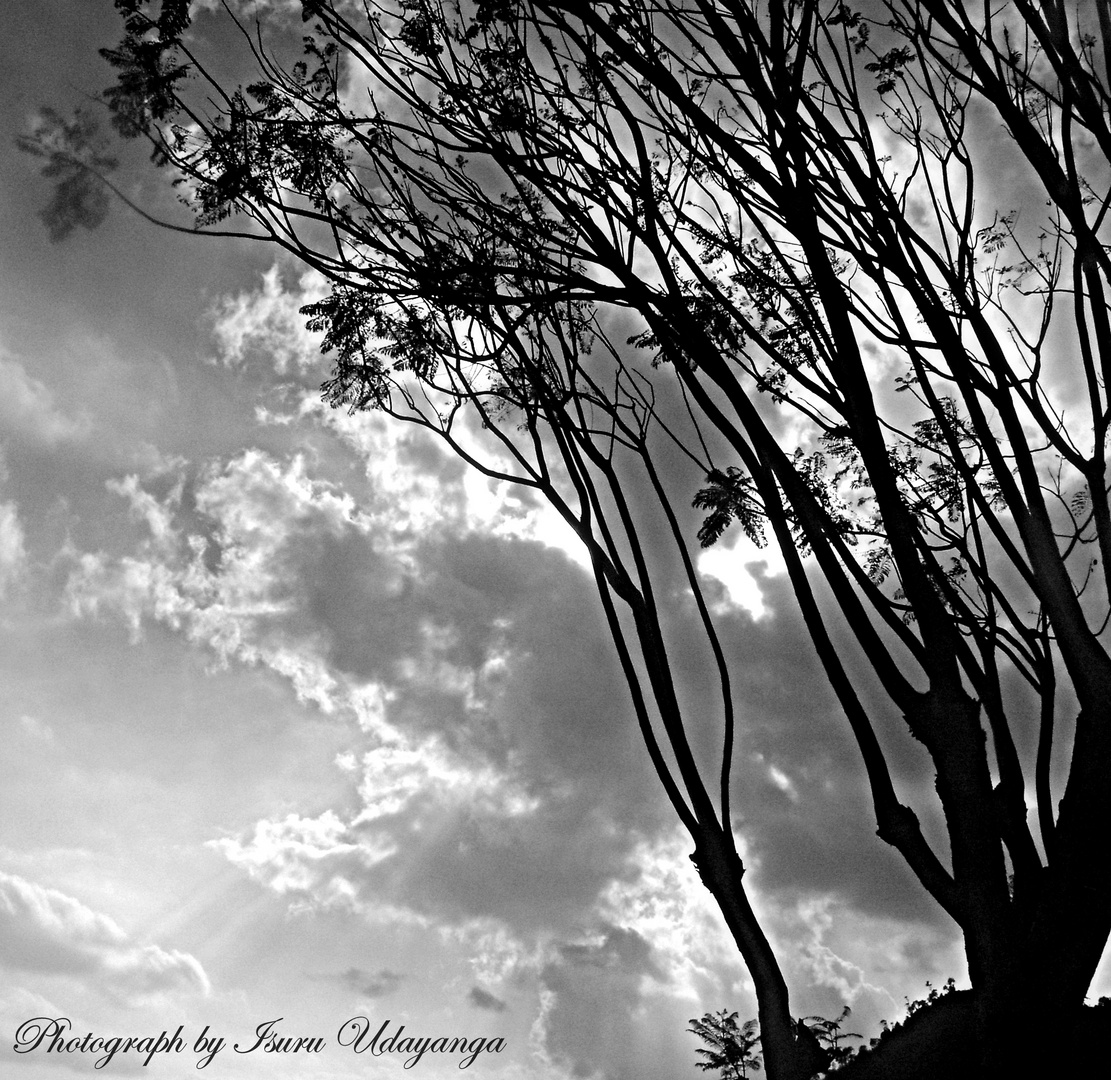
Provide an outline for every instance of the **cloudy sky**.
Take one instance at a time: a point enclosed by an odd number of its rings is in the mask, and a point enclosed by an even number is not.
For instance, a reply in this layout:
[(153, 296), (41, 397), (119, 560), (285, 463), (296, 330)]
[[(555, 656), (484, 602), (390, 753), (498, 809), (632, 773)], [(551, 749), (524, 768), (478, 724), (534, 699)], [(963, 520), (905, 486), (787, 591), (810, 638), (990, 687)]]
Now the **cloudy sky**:
[[(581, 555), (539, 506), (468, 473), (429, 439), (374, 418), (328, 413), (315, 390), (327, 372), (296, 311), (319, 286), (264, 251), (159, 232), (120, 209), (100, 229), (52, 246), (35, 214), (46, 196), (30, 161), (10, 151), (0, 156), (0, 1055), (13, 1076), (93, 1075), (94, 1054), (12, 1053), (16, 1029), (32, 1017), (68, 1017), (76, 1034), (143, 1036), (183, 1027), (186, 1054), (152, 1059), (147, 1075), (177, 1077), (203, 1029), (228, 1040), (205, 1074), (222, 1077), (390, 1077), (400, 1059), (359, 1057), (336, 1042), (342, 1024), (359, 1015), (418, 1035), (505, 1039), (502, 1053), (481, 1055), (470, 1072), (492, 1077), (633, 1080), (698, 1076), (687, 1019), (722, 1006), (755, 1015), (750, 983), (687, 859), (689, 850), (646, 762)], [(875, 837), (856, 760), (775, 567), (751, 567), (728, 539), (710, 568), (723, 577), (723, 635), (734, 656), (746, 727), (738, 749), (738, 810), (755, 902), (778, 945), (801, 1012), (833, 1016), (848, 1002), (858, 1031), (899, 1015), (903, 999), (964, 971), (954, 931)], [(116, 31), (110, 0), (37, 0), (5, 12), (0, 100), (7, 143), (44, 101), (67, 106), (110, 81), (94, 54)], [(235, 1053), (259, 1023), (280, 1018), (281, 1035), (324, 1037), (326, 1049), (308, 1059)], [(931, 777), (918, 757), (896, 762), (903, 785), (927, 798)], [(131, 193), (157, 207), (167, 196), (139, 170)], [(454, 1076), (457, 1059), (424, 1059), (424, 1075)], [(140, 1070), (133, 1055), (110, 1064), (120, 1074)]]

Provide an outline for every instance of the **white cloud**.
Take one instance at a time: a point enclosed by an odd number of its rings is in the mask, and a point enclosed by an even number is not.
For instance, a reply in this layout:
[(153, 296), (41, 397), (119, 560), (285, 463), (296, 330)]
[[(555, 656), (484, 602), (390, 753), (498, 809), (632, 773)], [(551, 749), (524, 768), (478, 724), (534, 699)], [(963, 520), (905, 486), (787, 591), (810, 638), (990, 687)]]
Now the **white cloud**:
[(315, 818), (305, 818), (292, 814), (281, 821), (259, 821), (250, 840), (243, 842), (230, 838), (212, 841), (210, 846), (222, 851), (229, 860), (278, 893), (303, 893), (321, 901), (345, 903), (353, 894), (342, 873), (344, 865), (352, 863), (370, 866), (393, 854), (396, 849), (386, 840), (376, 849), (367, 837), (359, 837), (331, 810)]
[(680, 826), (637, 844), (629, 859), (637, 874), (615, 878), (604, 893), (599, 915), (613, 924), (633, 930), (653, 945), (655, 962), (666, 976), (668, 992), (692, 1002), (708, 997), (725, 1000), (733, 983), (745, 977), (745, 971), (714, 901), (699, 879), (689, 857), (693, 843)]
[(810, 931), (811, 939), (803, 951), (803, 964), (809, 968), (815, 985), (832, 987), (847, 1004), (854, 1005), (859, 997), (865, 993), (883, 995), (892, 1007), (896, 1001), (880, 986), (871, 984), (863, 967), (849, 959), (841, 956), (826, 943), (833, 924), (831, 897), (812, 897), (797, 904), (797, 912), (800, 923)]
[(0, 502), (0, 598), (4, 597), (10, 585), (20, 577), (26, 564), (25, 534), (15, 504), (10, 502)]
[(105, 483), (108, 490), (128, 500), (132, 518), (145, 524), (149, 530), (154, 548), (161, 550), (172, 550), (174, 542), (173, 514), (180, 504), (182, 485), (180, 481), (166, 498), (160, 501), (140, 487), (139, 476), (130, 475), (121, 480), (109, 480)]
[[(212, 312), (220, 360), (232, 366), (271, 370), (281, 378), (295, 374), (305, 376), (304, 385), (292, 388), (285, 381), (273, 389), (276, 405), (259, 405), (256, 416), (262, 424), (288, 426), (307, 420), (340, 437), (364, 464), (373, 502), (365, 508), (398, 542), (447, 526), (502, 536), (535, 539), (564, 552), (586, 570), (590, 562), (584, 547), (553, 507), (526, 490), (468, 467), (431, 432), (376, 412), (351, 413), (327, 407), (320, 398), (318, 372), (325, 363), (320, 352), (320, 335), (307, 332), (301, 308), (323, 296), (328, 286), (319, 274), (309, 271), (288, 286), (276, 264), (267, 271), (258, 287), (224, 299)], [(502, 449), (477, 426), (458, 422), (452, 433), (466, 453), (510, 474), (514, 466)]]
[(796, 787), (788, 775), (781, 769), (774, 765), (768, 765), (768, 775), (773, 784), (789, 798), (793, 802), (797, 802), (799, 797)]
[(0, 429), (31, 442), (53, 446), (61, 442), (84, 438), (91, 429), (91, 421), (87, 415), (70, 416), (55, 404), (53, 392), (42, 381), (29, 374), (21, 362), (0, 354), (0, 383), (4, 388), (0, 398)]
[(192, 492), (198, 529), (191, 531), (181, 512), (183, 484), (179, 481), (165, 498), (157, 499), (141, 488), (136, 476), (109, 483), (109, 488), (129, 500), (133, 515), (147, 526), (149, 537), (140, 544), (136, 555), (113, 560), (101, 553), (80, 554), (66, 590), (74, 614), (89, 615), (111, 612), (125, 619), (137, 640), (145, 618), (162, 622), (211, 648), (224, 663), (234, 657), (246, 663), (262, 663), (290, 680), (300, 697), (330, 712), (334, 707), (335, 681), (312, 650), (290, 636), (288, 622), (296, 622), (292, 594), (296, 583), (296, 550), (324, 536), (362, 529), (350, 498), (306, 477), (303, 459), (296, 457), (285, 465), (257, 451), (246, 451), (222, 468), (206, 471)]
[[(533, 927), (562, 925), (589, 909), (635, 839), (624, 827), (659, 809), (623, 695), (612, 693), (618, 672), (585, 575), (549, 547), (469, 529), (446, 497), (426, 504), (438, 527), (397, 524), (410, 493), (404, 485), (371, 492), (364, 506), (308, 474), (303, 457), (284, 461), (250, 450), (190, 482), (181, 477), (157, 498), (132, 476), (109, 486), (127, 502), (144, 535), (134, 554), (114, 559), (100, 552), (79, 556), (67, 593), (75, 614), (119, 616), (138, 638), (146, 621), (158, 621), (213, 650), (220, 660), (265, 665), (292, 684), (302, 701), (358, 721), (360, 747), (344, 759), (361, 774), (359, 809), (345, 816), (261, 822), (253, 838), (224, 841), (220, 850), (261, 882), (302, 902), (380, 905), (451, 923), (490, 916)], [(415, 484), (439, 468), (440, 459), (408, 445), (393, 449)]]
[(785, 573), (786, 565), (778, 550), (772, 547), (760, 548), (743, 535), (737, 535), (731, 548), (722, 541), (701, 552), (696, 560), (699, 573), (713, 577), (724, 586), (731, 603), (746, 611), (756, 620), (771, 615), (771, 609), (766, 605), (761, 582), (767, 578)]
[(75, 898), (11, 874), (0, 872), (0, 964), (11, 971), (34, 972), (94, 981), (106, 989), (131, 1000), (166, 993), (209, 993), (209, 983), (201, 964), (190, 954), (133, 941), (112, 919), (89, 908)]
[(320, 274), (310, 271), (300, 276), (295, 292), (284, 289), (277, 264), (264, 273), (259, 288), (223, 298), (212, 311), (213, 325), (221, 361), (232, 366), (240, 366), (260, 357), (282, 375), (319, 363), (318, 339), (305, 329), (305, 318), (299, 311), (300, 307), (322, 297), (326, 292), (326, 283)]

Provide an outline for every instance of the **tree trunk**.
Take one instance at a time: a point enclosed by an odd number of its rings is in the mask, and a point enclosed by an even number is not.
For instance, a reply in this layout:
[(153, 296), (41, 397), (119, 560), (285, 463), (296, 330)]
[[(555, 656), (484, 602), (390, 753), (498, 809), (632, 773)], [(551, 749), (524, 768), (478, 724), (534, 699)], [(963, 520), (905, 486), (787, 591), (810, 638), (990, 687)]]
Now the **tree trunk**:
[[(1041, 963), (1014, 966), (1019, 973), (1008, 995), (996, 997), (994, 1002), (976, 994), (975, 1009), (976, 1048), (971, 1064), (978, 1066), (974, 1075), (989, 1080), (1008, 1080), (1032, 1074), (1036, 1065), (1050, 1070), (1047, 1074), (1064, 1077), (1082, 1076), (1092, 1072), (1089, 1064), (1093, 1041), (1084, 1026), (1087, 1013), (1094, 1012), (1084, 1008), (1083, 997), (1064, 1000), (1054, 994), (1053, 985)], [(1106, 1053), (1106, 1038), (1111, 1032), (1106, 1032), (1099, 1053)]]
[(771, 947), (750, 906), (742, 881), (745, 869), (733, 846), (719, 827), (704, 828), (691, 857), (706, 887), (714, 897), (736, 942), (755, 985), (763, 1056), (768, 1080), (807, 1080), (828, 1065), (829, 1059), (812, 1034), (790, 1015), (788, 989)]

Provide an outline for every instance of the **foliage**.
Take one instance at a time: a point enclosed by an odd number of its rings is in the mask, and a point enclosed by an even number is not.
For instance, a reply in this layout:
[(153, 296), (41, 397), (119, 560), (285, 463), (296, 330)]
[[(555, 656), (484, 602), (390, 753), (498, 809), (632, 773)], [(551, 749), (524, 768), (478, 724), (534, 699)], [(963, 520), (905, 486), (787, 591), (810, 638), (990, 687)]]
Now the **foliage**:
[(731, 465), (723, 472), (712, 468), (707, 476), (708, 486), (698, 491), (693, 500), (693, 507), (710, 511), (698, 532), (698, 539), (703, 547), (712, 546), (734, 520), (739, 521), (747, 537), (759, 547), (765, 546), (767, 542), (762, 523), (762, 513), (752, 478)]
[(955, 981), (951, 976), (941, 988), (934, 987), (928, 980), (926, 986), (928, 992), (924, 998), (906, 1002), (906, 1010), (908, 1018), (920, 1010), (933, 1004), (942, 997), (955, 992)]
[(690, 1031), (707, 1043), (710, 1049), (698, 1048), (697, 1053), (707, 1060), (696, 1062), (697, 1067), (705, 1071), (719, 1070), (724, 1080), (745, 1080), (749, 1075), (749, 1071), (759, 1071), (761, 1066), (761, 1056), (753, 1051), (759, 1043), (758, 1024), (757, 1020), (749, 1020), (738, 1027), (736, 1011), (731, 1013), (724, 1009), (716, 1013), (707, 1013), (700, 1019), (692, 1018)]
[(834, 1019), (829, 1019), (818, 1016), (805, 1017), (803, 1021), (816, 1036), (828, 1055), (831, 1069), (839, 1068), (853, 1057), (856, 1048), (842, 1044), (843, 1040), (852, 1038), (859, 1039), (863, 1037), (858, 1033), (842, 1031), (842, 1025), (851, 1013), (851, 1008), (846, 1004), (839, 1015)]
[[(954, 992), (956, 988), (954, 979), (950, 976), (942, 988), (934, 987), (928, 980), (926, 984), (927, 992), (923, 998), (910, 999), (904, 998), (906, 1013), (905, 1020), (934, 1004), (940, 999)], [(874, 1048), (882, 1041), (883, 1037), (900, 1026), (899, 1021), (892, 1025), (886, 1020), (881, 1019), (880, 1024), (882, 1031), (881, 1036), (872, 1038), (869, 1045)]]
[[(759, 1071), (760, 1057), (752, 1052), (760, 1041), (758, 1020), (751, 1019), (738, 1026), (736, 1012), (731, 1013), (723, 1009), (716, 1013), (707, 1013), (699, 1020), (691, 1019), (691, 1032), (699, 1036), (711, 1049), (699, 1048), (696, 1052), (707, 1060), (696, 1062), (697, 1067), (705, 1071), (719, 1070), (724, 1080), (742, 1080), (749, 1075), (747, 1070)], [(851, 1059), (856, 1049), (842, 1044), (843, 1039), (862, 1037), (856, 1033), (842, 1031), (842, 1025), (851, 1013), (851, 1009), (847, 1004), (836, 1018), (830, 1019), (819, 1016), (806, 1016), (802, 1022), (816, 1037), (828, 1056), (828, 1071), (834, 1071)]]
[(87, 110), (78, 110), (72, 120), (68, 120), (53, 109), (44, 107), (27, 134), (16, 138), (17, 146), (23, 151), (46, 161), (41, 174), (55, 183), (52, 199), (38, 215), (47, 228), (51, 240), (57, 242), (66, 238), (79, 226), (92, 230), (103, 222), (109, 212), (110, 196), (100, 178), (115, 169), (118, 163), (115, 157), (107, 153), (96, 118)]

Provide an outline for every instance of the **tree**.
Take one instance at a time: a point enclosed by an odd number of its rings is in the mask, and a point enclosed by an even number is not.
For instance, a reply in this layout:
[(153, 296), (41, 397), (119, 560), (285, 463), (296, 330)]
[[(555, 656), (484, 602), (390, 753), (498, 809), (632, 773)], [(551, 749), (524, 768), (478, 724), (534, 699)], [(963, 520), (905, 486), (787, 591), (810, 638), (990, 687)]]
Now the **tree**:
[[(750, 1070), (759, 1071), (761, 1064), (760, 1054), (753, 1052), (760, 1041), (757, 1020), (749, 1020), (738, 1026), (736, 1013), (723, 1009), (716, 1013), (707, 1013), (700, 1019), (691, 1018), (691, 1033), (696, 1034), (710, 1049), (698, 1048), (697, 1053), (706, 1060), (695, 1062), (698, 1069), (720, 1071), (723, 1080), (746, 1080)], [(836, 1019), (813, 1016), (804, 1017), (800, 1023), (808, 1029), (825, 1051), (830, 1069), (836, 1069), (852, 1059), (856, 1049), (842, 1044), (847, 1038), (863, 1038), (857, 1033), (841, 1031), (842, 1025), (851, 1013), (851, 1008), (846, 1004)], [(934, 989), (927, 1002), (915, 1002), (914, 1006), (922, 1007), (937, 1000), (939, 993)], [(954, 984), (951, 978), (947, 986), (951, 990)], [(907, 1006), (910, 1012), (915, 1011), (913, 1006)]]
[[(1106, 648), (1111, 515), (1105, 471), (1111, 366), (1110, 257), (1104, 243), (1111, 192), (1111, 4), (1023, 0), (979, 7), (939, 0), (839, 3), (727, 0), (302, 0), (307, 33), (300, 58), (224, 4), (258, 73), (246, 86), (222, 85), (198, 51), (188, 0), (117, 0), (126, 36), (107, 56), (119, 80), (103, 97), (119, 135), (150, 140), (155, 163), (172, 171), (198, 231), (257, 236), (326, 276), (332, 294), (305, 311), (335, 366), (323, 392), (335, 407), (381, 410), (429, 429), (475, 468), (530, 488), (558, 509), (589, 549), (600, 597), (649, 755), (756, 985), (765, 1064), (772, 1080), (808, 1077), (825, 1058), (792, 1017), (786, 980), (747, 897), (729, 809), (737, 709), (729, 665), (681, 511), (692, 502), (706, 514), (696, 541), (709, 546), (735, 523), (756, 543), (774, 542), (868, 778), (878, 831), (963, 931), (986, 1077), (1017, 1067), (1021, 1032), (1037, 1018), (1068, 1039), (1111, 928), (1111, 869), (1104, 853), (1111, 825), (1111, 661)], [(662, 566), (681, 566), (718, 680), (716, 715), (721, 757), (709, 764), (691, 742), (692, 718), (667, 661), (674, 646), (657, 587)], [(882, 747), (893, 715), (930, 755), (950, 850), (939, 854), (898, 792)], [(37, 139), (56, 168), (102, 173), (89, 130), (59, 159), (57, 123)], [(1013, 186), (1002, 191), (981, 149), (995, 140)], [(880, 691), (865, 693), (850, 674), (863, 658)], [(1071, 747), (1061, 745), (1059, 717), (1075, 724)], [(1063, 781), (1054, 778), (1053, 755), (1068, 758)]]
[(721, 1072), (722, 1080), (747, 1080), (750, 1071), (759, 1071), (761, 1064), (760, 1054), (753, 1052), (759, 1041), (756, 1021), (750, 1020), (738, 1026), (736, 1012), (730, 1013), (723, 1009), (716, 1013), (707, 1013), (700, 1019), (692, 1018), (690, 1031), (698, 1036), (710, 1049), (699, 1047), (697, 1053), (706, 1059), (695, 1064), (704, 1071), (716, 1070)]
[(842, 1031), (842, 1025), (851, 1013), (851, 1008), (846, 1004), (835, 1020), (818, 1016), (811, 1016), (804, 1018), (804, 1022), (826, 1050), (832, 1068), (836, 1068), (844, 1064), (852, 1058), (856, 1048), (842, 1044), (843, 1040), (851, 1038), (863, 1038), (859, 1033)]

